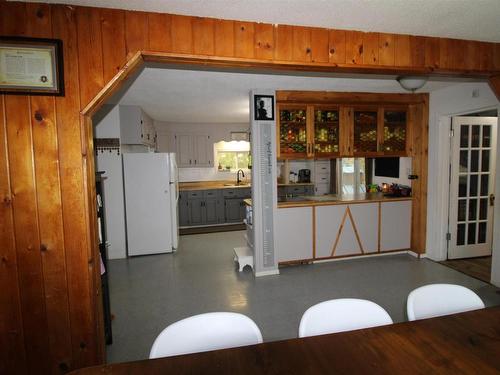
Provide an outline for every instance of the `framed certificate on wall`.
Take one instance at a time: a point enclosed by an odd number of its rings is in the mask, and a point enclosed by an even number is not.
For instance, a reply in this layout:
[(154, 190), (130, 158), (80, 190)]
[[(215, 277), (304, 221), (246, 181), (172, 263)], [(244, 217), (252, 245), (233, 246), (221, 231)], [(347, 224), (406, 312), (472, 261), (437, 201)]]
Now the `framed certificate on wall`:
[(0, 93), (35, 95), (47, 95), (64, 96), (64, 83), (62, 49), (62, 44), (61, 40), (55, 39), (48, 39), (17, 37), (0, 37)]

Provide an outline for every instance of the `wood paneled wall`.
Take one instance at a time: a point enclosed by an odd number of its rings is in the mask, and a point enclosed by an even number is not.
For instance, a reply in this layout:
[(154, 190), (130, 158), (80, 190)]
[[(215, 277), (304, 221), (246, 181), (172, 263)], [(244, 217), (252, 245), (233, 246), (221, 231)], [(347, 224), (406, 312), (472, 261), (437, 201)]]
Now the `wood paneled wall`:
[(104, 361), (103, 334), (99, 311), (99, 261), (96, 257), (94, 212), (92, 131), (90, 122), (79, 113), (136, 51), (145, 50), (204, 58), (215, 57), (249, 63), (293, 63), (295, 69), (309, 70), (319, 67), (333, 71), (384, 72), (395, 74), (402, 72), (481, 76), (486, 77), (500, 73), (500, 44), (402, 35), (263, 24), (131, 11), (0, 1), (0, 35), (50, 37), (63, 40), (66, 95), (58, 98), (41, 96), (0, 95), (0, 373), (59, 373)]

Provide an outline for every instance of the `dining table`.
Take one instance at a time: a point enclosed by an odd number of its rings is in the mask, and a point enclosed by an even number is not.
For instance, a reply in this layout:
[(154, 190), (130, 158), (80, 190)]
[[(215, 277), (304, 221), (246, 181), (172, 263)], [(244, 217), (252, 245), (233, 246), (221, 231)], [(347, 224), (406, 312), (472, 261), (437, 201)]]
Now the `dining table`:
[(102, 365), (75, 370), (72, 375), (174, 374), (357, 374), (500, 374), (500, 306), (444, 316), (345, 332), (267, 342), (261, 344), (168, 357)]

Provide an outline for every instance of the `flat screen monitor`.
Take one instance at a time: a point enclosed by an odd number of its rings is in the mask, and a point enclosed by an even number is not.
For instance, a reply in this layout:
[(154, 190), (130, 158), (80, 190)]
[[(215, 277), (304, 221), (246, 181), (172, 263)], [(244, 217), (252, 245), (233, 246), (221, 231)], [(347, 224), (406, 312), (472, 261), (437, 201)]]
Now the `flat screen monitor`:
[(387, 158), (375, 158), (375, 176), (384, 177), (399, 178), (399, 169), (400, 161), (399, 157), (391, 157)]

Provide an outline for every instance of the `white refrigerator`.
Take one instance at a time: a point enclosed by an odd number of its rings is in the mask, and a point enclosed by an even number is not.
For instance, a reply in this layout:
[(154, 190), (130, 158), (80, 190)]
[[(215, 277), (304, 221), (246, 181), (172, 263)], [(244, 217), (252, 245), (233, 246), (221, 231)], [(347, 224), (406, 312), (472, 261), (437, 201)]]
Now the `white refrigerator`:
[(178, 248), (178, 175), (175, 154), (171, 153), (124, 153), (123, 158), (123, 169), (125, 204), (127, 251), (128, 256), (133, 256), (164, 253), (169, 253)]

